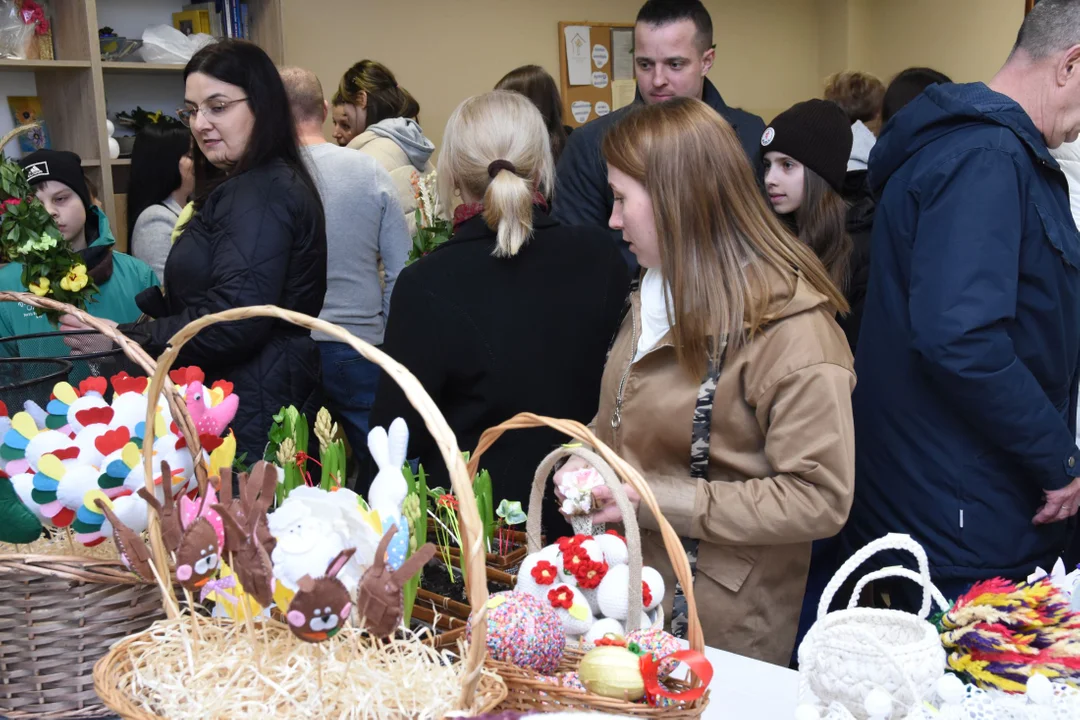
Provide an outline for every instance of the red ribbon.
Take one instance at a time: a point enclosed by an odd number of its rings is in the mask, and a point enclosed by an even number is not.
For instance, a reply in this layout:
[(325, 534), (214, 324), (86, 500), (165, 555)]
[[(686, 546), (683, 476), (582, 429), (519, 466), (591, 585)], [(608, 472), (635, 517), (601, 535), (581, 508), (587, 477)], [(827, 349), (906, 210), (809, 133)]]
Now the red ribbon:
[[(295, 459), (296, 463), (307, 486), (313, 487), (317, 484), (313, 480), (311, 474), (307, 471), (305, 466), (308, 461), (312, 462), (321, 469), (323, 467), (321, 463), (302, 451), (297, 451)], [(341, 481), (331, 473), (331, 479), (337, 487), (341, 487)]]
[[(679, 702), (689, 703), (699, 699), (705, 692), (713, 677), (713, 669), (709, 660), (701, 653), (691, 650), (681, 650), (659, 659), (651, 652), (641, 656), (640, 663), (647, 699), (650, 704), (657, 705), (658, 698), (665, 698)], [(700, 686), (683, 692), (675, 693), (670, 692), (660, 683), (658, 675), (660, 665), (667, 660), (676, 660), (685, 663), (699, 680)]]

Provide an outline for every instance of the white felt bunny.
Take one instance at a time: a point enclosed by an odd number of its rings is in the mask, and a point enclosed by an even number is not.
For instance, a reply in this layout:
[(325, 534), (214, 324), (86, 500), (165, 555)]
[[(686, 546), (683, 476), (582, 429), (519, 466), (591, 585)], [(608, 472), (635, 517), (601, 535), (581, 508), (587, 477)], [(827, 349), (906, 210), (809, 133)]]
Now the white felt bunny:
[(370, 508), (378, 513), (384, 532), (390, 524), (395, 524), (399, 530), (389, 545), (387, 563), (393, 569), (398, 569), (405, 560), (409, 542), (409, 530), (407, 521), (402, 515), (402, 507), (408, 493), (408, 484), (402, 472), (406, 457), (409, 433), (406, 422), (400, 417), (391, 422), (389, 433), (382, 427), (375, 427), (368, 433), (368, 449), (379, 470), (370, 487), (367, 500)]

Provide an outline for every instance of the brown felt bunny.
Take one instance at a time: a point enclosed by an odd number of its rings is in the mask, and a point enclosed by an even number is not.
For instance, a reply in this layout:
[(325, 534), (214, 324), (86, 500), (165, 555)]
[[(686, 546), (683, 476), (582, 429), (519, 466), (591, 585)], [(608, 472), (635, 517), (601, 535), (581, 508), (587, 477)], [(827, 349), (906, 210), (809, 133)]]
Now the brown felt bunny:
[[(272, 464), (261, 461), (252, 468), (251, 474), (241, 473), (238, 478), (240, 498), (233, 498), (232, 472), (230, 468), (222, 468), (217, 488), (221, 505), (231, 508), (239, 519), (245, 518), (248, 509), (265, 500), (265, 509), (269, 508), (273, 501), (276, 488), (277, 474)], [(260, 544), (264, 547), (268, 555), (272, 554), (277, 540), (271, 535), (264, 510), (256, 528), (256, 534)], [(268, 476), (273, 478), (273, 482), (269, 481)]]
[(404, 609), (403, 586), (414, 575), (434, 556), (436, 549), (430, 542), (417, 549), (395, 572), (386, 566), (386, 552), (397, 529), (397, 525), (391, 525), (379, 543), (372, 565), (366, 570), (359, 583), (357, 595), (357, 609), (365, 630), (377, 637), (385, 637), (393, 634), (402, 621)]
[(184, 534), (180, 517), (171, 489), (171, 469), (167, 462), (162, 461), (161, 465), (162, 473), (162, 485), (164, 493), (164, 503), (159, 502), (154, 494), (143, 487), (138, 488), (137, 494), (147, 502), (158, 514), (161, 527), (162, 537), (167, 551), (171, 553), (176, 552), (180, 545)]
[(299, 589), (291, 601), (286, 618), (290, 629), (297, 637), (306, 642), (317, 643), (334, 636), (344, 625), (352, 612), (351, 598), (346, 588), (336, 577), (355, 552), (355, 547), (341, 551), (331, 562), (324, 576), (314, 579), (307, 574), (298, 581)]
[[(266, 526), (266, 513), (273, 501), (277, 480), (276, 471), (267, 463), (261, 461), (255, 465), (249, 478), (241, 478), (242, 500), (229, 499), (212, 507), (222, 516), (225, 527), (225, 552), (229, 554), (229, 563), (245, 591), (264, 607), (270, 606), (273, 600), (274, 581), (272, 565), (267, 547), (258, 539), (260, 525)], [(224, 494), (230, 479), (223, 473), (221, 485)], [(259, 488), (252, 487), (258, 482)]]
[(216, 532), (206, 519), (200, 517), (193, 521), (184, 534), (176, 553), (176, 577), (182, 586), (194, 594), (201, 589), (217, 574), (219, 566), (219, 550)]
[(104, 500), (96, 499), (95, 504), (112, 525), (114, 540), (122, 561), (137, 577), (146, 582), (154, 582), (155, 577), (151, 568), (150, 551), (141, 536), (123, 523)]

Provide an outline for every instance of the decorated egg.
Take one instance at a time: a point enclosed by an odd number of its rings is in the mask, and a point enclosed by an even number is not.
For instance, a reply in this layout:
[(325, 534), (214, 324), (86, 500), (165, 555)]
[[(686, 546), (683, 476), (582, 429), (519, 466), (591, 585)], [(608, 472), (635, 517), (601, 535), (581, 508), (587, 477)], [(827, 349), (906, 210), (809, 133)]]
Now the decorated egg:
[(639, 657), (625, 647), (611, 645), (598, 647), (586, 653), (581, 660), (578, 671), (580, 681), (585, 688), (591, 692), (604, 697), (632, 701), (640, 700), (645, 694), (645, 685)]
[[(681, 643), (672, 635), (660, 629), (644, 629), (630, 632), (625, 637), (628, 644), (632, 643), (636, 645), (642, 653), (651, 653), (658, 659), (662, 659), (682, 649)], [(661, 681), (667, 679), (675, 669), (678, 664), (677, 660), (666, 660), (661, 663), (658, 673), (658, 677)]]
[[(546, 675), (552, 675), (561, 661), (566, 638), (561, 621), (552, 608), (531, 596), (521, 592), (509, 591), (495, 594), (490, 597), (487, 604), (487, 649), (492, 658)], [(466, 628), (466, 640), (470, 640), (471, 624)]]

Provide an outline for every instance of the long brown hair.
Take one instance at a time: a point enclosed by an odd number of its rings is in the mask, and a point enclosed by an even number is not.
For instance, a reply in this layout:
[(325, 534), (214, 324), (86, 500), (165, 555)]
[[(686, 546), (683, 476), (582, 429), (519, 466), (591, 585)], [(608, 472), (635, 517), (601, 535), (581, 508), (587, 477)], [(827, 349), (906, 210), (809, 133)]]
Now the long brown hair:
[(559, 90), (552, 76), (539, 65), (527, 65), (512, 70), (496, 84), (495, 89), (518, 92), (531, 100), (540, 112), (548, 131), (553, 158), (557, 162), (567, 141), (566, 129), (563, 123), (562, 104)]
[(812, 250), (790, 234), (767, 205), (745, 153), (732, 127), (710, 107), (696, 99), (678, 98), (660, 104), (635, 106), (606, 134), (601, 149), (607, 162), (644, 185), (652, 201), (664, 277), (672, 289), (668, 309), (678, 364), (697, 378), (704, 372), (710, 357), (716, 357), (715, 338), (726, 337), (729, 352), (738, 352), (765, 323), (769, 303), (767, 270), (781, 273), (793, 294), (799, 276), (840, 311), (847, 312), (847, 303)]
[(834, 284), (842, 291), (846, 291), (848, 285), (851, 255), (853, 251), (853, 241), (846, 229), (848, 206), (845, 200), (822, 178), (809, 168), (804, 166), (804, 194), (802, 202), (794, 214), (798, 237), (801, 241), (812, 249), (825, 267)]
[[(331, 100), (334, 105), (360, 105), (361, 93), (366, 93), (366, 126), (369, 127), (383, 120), (395, 118), (404, 118), (417, 119), (420, 109), (419, 104), (410, 93), (400, 87), (393, 73), (381, 63), (365, 59), (351, 66), (341, 78), (338, 89)], [(365, 131), (366, 128), (353, 128), (357, 133)]]

